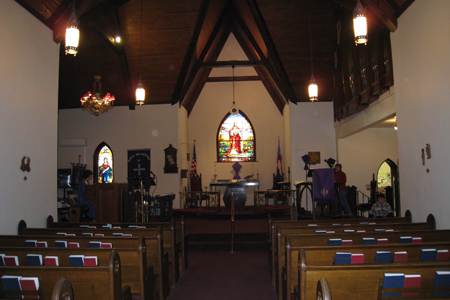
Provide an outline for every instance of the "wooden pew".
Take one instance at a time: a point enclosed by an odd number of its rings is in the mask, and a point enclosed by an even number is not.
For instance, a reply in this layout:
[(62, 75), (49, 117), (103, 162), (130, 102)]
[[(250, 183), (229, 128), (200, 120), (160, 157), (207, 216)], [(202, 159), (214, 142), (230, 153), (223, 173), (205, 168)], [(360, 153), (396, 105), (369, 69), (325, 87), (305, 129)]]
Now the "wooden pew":
[[(50, 214), (47, 218), (47, 228), (80, 228), (81, 225), (95, 226), (100, 229), (104, 225), (110, 224), (113, 227), (129, 228), (129, 226), (144, 226), (147, 228), (156, 228), (160, 225), (163, 230), (163, 237), (165, 244), (171, 246), (165, 246), (165, 248), (172, 247), (171, 245), (176, 245), (173, 249), (170, 260), (171, 262), (176, 260), (178, 251), (179, 263), (174, 266), (180, 265), (174, 270), (175, 282), (179, 280), (180, 274), (180, 270), (184, 273), (187, 267), (187, 251), (184, 216), (183, 215), (180, 221), (164, 222), (133, 223), (102, 223), (94, 222), (96, 223), (88, 222), (54, 222), (53, 218)], [(170, 234), (167, 233), (167, 229), (170, 229)], [(175, 258), (172, 260), (172, 255)]]
[(276, 242), (271, 246), (272, 250), (270, 262), (272, 271), (272, 281), (275, 282), (275, 286), (279, 288), (281, 281), (281, 268), (284, 263), (285, 238), (287, 235), (298, 234), (314, 234), (321, 235), (325, 233), (317, 233), (319, 230), (329, 232), (335, 232), (330, 234), (340, 234), (350, 230), (357, 232), (359, 231), (374, 232), (381, 229), (387, 230), (404, 231), (427, 230), (431, 230), (435, 228), (435, 224), (430, 222), (426, 222), (422, 223), (388, 223), (380, 225), (377, 224), (373, 225), (363, 225), (359, 224), (351, 226), (336, 226), (316, 228), (317, 227), (283, 227), (277, 226), (275, 230)]
[[(32, 266), (0, 266), (0, 277), (4, 275), (17, 275), (25, 277), (38, 277), (40, 284), (39, 296), (42, 300), (51, 299), (55, 284), (62, 276), (72, 284), (74, 298), (78, 300), (89, 300), (93, 299), (100, 300), (116, 300), (131, 299), (131, 295), (129, 287), (122, 288), (120, 258), (116, 251), (111, 250), (107, 266), (87, 267), (66, 267), (60, 266), (56, 267), (44, 266), (40, 267)], [(19, 294), (26, 294), (22, 290)]]
[[(353, 226), (372, 224), (376, 226), (381, 224), (385, 225), (386, 223), (393, 224), (398, 224), (411, 223), (411, 213), (407, 211), (404, 218), (399, 217), (397, 218), (355, 219), (346, 219), (324, 220), (317, 220), (313, 221), (309, 220), (291, 221), (284, 220), (274, 221), (269, 217), (269, 237), (268, 241), (269, 257), (269, 266), (272, 277), (273, 284), (275, 285), (276, 269), (275, 255), (276, 249), (276, 241), (277, 237), (276, 230), (277, 227), (301, 227), (318, 228), (334, 226), (333, 224), (344, 226), (350, 225)], [(427, 219), (427, 223), (434, 224), (434, 229), (436, 223), (433, 215), (430, 214)]]
[[(51, 300), (66, 300), (73, 299), (73, 291), (72, 286), (68, 280), (62, 277), (57, 280), (57, 281), (54, 286), (51, 295)], [(41, 296), (42, 292), (42, 290), (37, 291), (15, 292), (13, 293), (19, 295), (36, 296)], [(5, 298), (5, 294), (10, 295), (10, 292), (4, 292), (2, 288), (0, 288), (0, 298), (3, 299)], [(0, 285), (1, 287), (1, 283), (0, 281)]]
[[(114, 249), (119, 255), (121, 261), (122, 283), (131, 287), (131, 293), (139, 294), (141, 300), (154, 300), (153, 275), (153, 266), (147, 267), (147, 261), (145, 239), (142, 237), (142, 244), (137, 248), (116, 248)], [(20, 266), (27, 266), (27, 254), (41, 254), (43, 257), (48, 256), (58, 256), (60, 266), (70, 266), (69, 259), (69, 255), (75, 255), (96, 256), (98, 260), (98, 265), (107, 265), (109, 260), (111, 249), (105, 248), (72, 248), (50, 247), (46, 248), (16, 247), (6, 247), (0, 246), (0, 253), (18, 256)]]
[[(420, 292), (432, 292), (436, 271), (450, 271), (450, 262), (409, 263), (400, 266), (391, 264), (340, 265), (324, 266), (313, 266), (306, 264), (303, 248), (299, 253), (299, 263), (298, 267), (299, 277), (298, 285), (295, 288), (294, 299), (304, 300), (309, 299), (314, 299), (315, 295), (317, 282), (323, 277), (327, 279), (332, 293), (333, 300), (363, 299), (368, 300), (372, 300), (379, 299), (379, 294), (389, 292), (395, 292), (399, 290), (389, 291), (385, 290), (383, 291), (381, 287), (385, 273), (421, 274), (422, 280)], [(415, 292), (415, 289), (401, 289), (402, 292)], [(432, 299), (432, 295), (422, 295), (427, 297), (426, 299)], [(406, 297), (405, 299), (425, 299), (417, 297), (411, 298)], [(445, 290), (450, 292), (450, 287), (446, 287)], [(442, 290), (442, 288), (436, 288), (435, 290)], [(446, 295), (447, 299), (450, 295)]]
[[(288, 220), (273, 220), (269, 214), (268, 223), (269, 240), (271, 240), (272, 229), (277, 225), (284, 226), (289, 226), (308, 227), (312, 226), (321, 227), (327, 227), (334, 224), (360, 224), (362, 225), (369, 222), (378, 224), (391, 223), (412, 223), (412, 215), (408, 209), (405, 213), (405, 217), (383, 218), (367, 218), (345, 219), (317, 220), (294, 220), (296, 221)], [(428, 217), (427, 222), (433, 222), (435, 225), (434, 217), (430, 214)]]
[[(18, 227), (18, 235), (30, 235), (34, 234), (41, 235), (55, 235), (60, 232), (75, 234), (80, 237), (82, 233), (104, 234), (106, 236), (111, 236), (116, 233), (130, 234), (134, 236), (153, 237), (158, 233), (158, 227), (162, 229), (164, 248), (169, 254), (169, 263), (172, 264), (171, 281), (171, 285), (174, 286), (179, 278), (180, 274), (179, 263), (179, 246), (176, 240), (175, 223), (171, 222), (158, 222), (161, 226), (154, 226), (147, 228), (128, 228), (128, 227), (117, 229), (118, 228), (101, 228), (101, 225), (94, 223), (86, 223), (87, 225), (94, 226), (99, 226), (100, 228), (95, 228), (66, 227), (62, 228), (58, 227), (44, 228), (27, 228), (26, 221), (20, 220)], [(50, 223), (49, 218), (47, 218), (47, 227)], [(74, 224), (72, 223), (65, 223), (68, 224)], [(77, 224), (83, 224), (81, 223), (74, 223)], [(133, 225), (137, 225), (135, 222)]]
[(422, 249), (450, 250), (450, 241), (442, 242), (417, 243), (411, 244), (400, 244), (396, 243), (377, 245), (363, 245), (341, 246), (323, 246), (291, 247), (289, 235), (286, 239), (286, 252), (285, 259), (286, 263), (283, 267), (282, 271), (283, 285), (283, 299), (291, 299), (290, 295), (294, 292), (294, 287), (298, 281), (298, 257), (300, 249), (304, 249), (306, 261), (308, 265), (319, 265), (323, 266), (330, 265), (334, 265), (334, 259), (337, 252), (347, 252), (360, 254), (364, 254), (364, 264), (375, 264), (376, 251), (391, 251), (393, 256), (394, 252), (405, 251), (408, 253), (408, 262), (402, 263), (394, 263), (400, 265), (411, 262), (420, 262), (421, 250)]
[(332, 300), (331, 293), (331, 292), (328, 281), (324, 278), (323, 277), (318, 281), (317, 285), (316, 294), (316, 300)]
[[(56, 236), (22, 235), (0, 235), (0, 245), (10, 247), (23, 247), (26, 240), (34, 240), (47, 242), (48, 246), (52, 247), (57, 240), (64, 240), (68, 242), (75, 242), (79, 243), (80, 248), (89, 248), (89, 241), (99, 241), (103, 243), (111, 243), (113, 248), (113, 249), (130, 248), (137, 249), (142, 246), (145, 250), (147, 265), (147, 269), (152, 265), (154, 274), (157, 276), (157, 283), (160, 299), (166, 299), (170, 291), (169, 280), (168, 276), (169, 270), (168, 257), (168, 253), (163, 251), (162, 234), (161, 231), (157, 236), (152, 238), (135, 237), (110, 237), (70, 236)], [(142, 273), (142, 278), (146, 278)], [(40, 249), (38, 248), (30, 248), (33, 249)]]

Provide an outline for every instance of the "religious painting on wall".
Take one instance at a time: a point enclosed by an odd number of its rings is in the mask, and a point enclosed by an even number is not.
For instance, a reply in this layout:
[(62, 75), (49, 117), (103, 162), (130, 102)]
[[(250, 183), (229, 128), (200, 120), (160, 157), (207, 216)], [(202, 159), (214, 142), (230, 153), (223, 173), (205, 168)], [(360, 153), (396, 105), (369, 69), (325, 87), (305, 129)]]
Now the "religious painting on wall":
[(217, 162), (252, 162), (256, 161), (255, 133), (253, 127), (245, 114), (241, 110), (235, 114), (228, 113), (222, 121), (219, 127), (217, 137)]
[(97, 148), (94, 154), (94, 158), (95, 164), (94, 174), (96, 174), (96, 182), (101, 183), (112, 183), (114, 179), (113, 155), (111, 148), (103, 141)]

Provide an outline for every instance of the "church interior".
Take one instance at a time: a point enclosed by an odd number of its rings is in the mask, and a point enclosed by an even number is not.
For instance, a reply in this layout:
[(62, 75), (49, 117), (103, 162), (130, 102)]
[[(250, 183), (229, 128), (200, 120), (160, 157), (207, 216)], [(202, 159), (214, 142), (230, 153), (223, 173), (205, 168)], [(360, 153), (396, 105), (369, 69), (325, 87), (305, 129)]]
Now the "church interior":
[[(0, 0), (0, 100), (0, 136), (3, 144), (0, 154), (0, 234), (15, 235), (20, 221), (25, 220), (29, 228), (45, 228), (50, 215), (56, 222), (61, 216), (60, 202), (66, 200), (73, 188), (60, 185), (57, 179), (61, 172), (74, 172), (74, 166), (94, 171), (93, 186), (111, 185), (123, 192), (133, 188), (142, 190), (145, 183), (133, 181), (130, 174), (141, 170), (141, 160), (132, 160), (133, 153), (145, 152), (146, 171), (152, 181), (147, 190), (151, 196), (172, 194), (174, 214), (188, 207), (191, 171), (194, 165), (204, 192), (221, 192), (215, 204), (223, 212), (230, 208), (226, 203), (227, 183), (234, 179), (248, 183), (244, 190), (247, 200), (240, 209), (253, 209), (258, 195), (274, 189), (275, 175), (281, 171), (287, 190), (296, 190), (296, 183), (310, 180), (308, 169), (327, 169), (329, 158), (340, 164), (347, 177), (347, 185), (355, 188), (358, 201), (366, 202), (371, 195), (371, 182), (376, 182), (377, 191), (392, 192), (396, 217), (402, 218), (410, 212), (413, 222), (427, 223), (433, 215), (436, 230), (450, 229), (445, 178), (450, 178), (450, 163), (446, 157), (450, 142), (445, 132), (450, 127), (448, 94), (450, 57), (446, 51), (450, 48), (449, 21), (450, 2), (435, 0), (170, 0), (164, 1), (152, 0)], [(368, 43), (355, 45), (353, 17), (358, 2), (367, 11)], [(251, 142), (244, 141), (242, 130), (236, 145), (231, 139), (233, 126), (225, 122), (237, 112), (244, 116), (252, 131)], [(114, 105), (101, 112), (81, 105), (88, 92), (114, 95)], [(66, 54), (65, 35), (67, 24), (76, 15), (80, 37), (76, 55)], [(106, 179), (100, 175), (99, 153), (105, 144), (112, 154), (107, 160), (113, 170)], [(119, 221), (105, 217), (115, 211), (107, 197), (95, 211), (99, 221)], [(295, 203), (311, 213), (314, 205), (311, 197), (296, 203), (295, 193), (285, 204)], [(318, 84), (318, 97), (311, 101), (307, 88), (313, 80)], [(136, 103), (135, 89), (139, 84), (145, 88), (145, 101)], [(221, 132), (230, 133), (230, 143), (221, 145)], [(136, 211), (131, 206), (128, 216), (134, 219)], [(187, 222), (191, 231), (196, 221)], [(238, 154), (246, 152), (244, 160)]]

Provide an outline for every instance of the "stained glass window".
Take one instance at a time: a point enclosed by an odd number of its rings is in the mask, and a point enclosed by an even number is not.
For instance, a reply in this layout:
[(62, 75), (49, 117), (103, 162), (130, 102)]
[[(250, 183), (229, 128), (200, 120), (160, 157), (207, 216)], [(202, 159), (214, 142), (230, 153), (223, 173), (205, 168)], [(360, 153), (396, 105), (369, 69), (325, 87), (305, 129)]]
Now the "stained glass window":
[(245, 114), (241, 110), (236, 114), (228, 113), (222, 121), (219, 127), (217, 137), (217, 162), (236, 162), (241, 161), (245, 162), (256, 161), (255, 140), (255, 135), (253, 127)]
[(97, 181), (99, 183), (112, 183), (114, 178), (113, 158), (113, 154), (111, 148), (107, 144), (103, 142), (97, 148), (96, 152), (97, 161), (96, 159)]

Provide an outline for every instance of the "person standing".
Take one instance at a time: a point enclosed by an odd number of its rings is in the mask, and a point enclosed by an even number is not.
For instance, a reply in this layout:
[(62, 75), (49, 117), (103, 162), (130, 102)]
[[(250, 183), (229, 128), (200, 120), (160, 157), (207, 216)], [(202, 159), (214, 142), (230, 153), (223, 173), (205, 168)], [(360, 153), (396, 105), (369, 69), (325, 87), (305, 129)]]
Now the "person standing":
[(86, 214), (88, 218), (90, 218), (94, 223), (95, 219), (95, 210), (93, 206), (90, 202), (85, 199), (85, 186), (89, 184), (89, 182), (93, 177), (93, 172), (90, 170), (85, 170), (83, 173), (83, 177), (81, 181), (79, 183), (77, 196), (79, 204), (88, 206), (89, 210), (87, 214)]
[(334, 175), (335, 182), (338, 186), (339, 199), (342, 206), (344, 210), (345, 214), (350, 215), (352, 216), (353, 214), (349, 206), (347, 199), (347, 189), (346, 182), (347, 180), (346, 175), (342, 170), (342, 165), (340, 164), (336, 164), (335, 169), (335, 177)]

